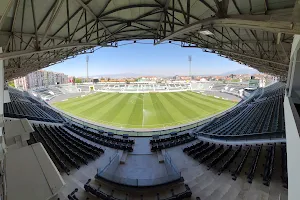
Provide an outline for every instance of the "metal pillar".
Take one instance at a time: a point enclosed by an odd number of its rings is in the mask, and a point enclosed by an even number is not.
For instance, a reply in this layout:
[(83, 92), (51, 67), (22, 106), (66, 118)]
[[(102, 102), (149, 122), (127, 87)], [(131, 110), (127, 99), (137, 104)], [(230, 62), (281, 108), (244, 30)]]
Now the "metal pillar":
[(192, 57), (190, 56), (188, 57), (189, 65), (189, 75), (191, 78), (191, 65)]
[(287, 86), (287, 93), (288, 97), (293, 97), (293, 93), (297, 91), (295, 90), (300, 90), (300, 78), (299, 80), (300, 72), (300, 35), (296, 35), (295, 34), (294, 39), (292, 46), (290, 62), (288, 75)]
[(87, 54), (86, 59), (86, 65), (87, 79), (87, 83), (89, 78), (88, 73), (88, 68), (89, 56)]
[[(4, 121), (4, 82), (5, 84), (4, 75), (4, 61), (0, 59), (0, 126), (2, 126)], [(0, 55), (2, 52), (2, 47), (0, 47)]]

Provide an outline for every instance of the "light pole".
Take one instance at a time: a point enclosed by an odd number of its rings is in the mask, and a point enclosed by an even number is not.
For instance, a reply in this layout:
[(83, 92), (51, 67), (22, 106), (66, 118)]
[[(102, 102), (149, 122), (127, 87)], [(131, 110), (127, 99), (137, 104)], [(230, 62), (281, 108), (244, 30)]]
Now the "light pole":
[(88, 67), (89, 57), (90, 56), (86, 55), (86, 66), (87, 78), (87, 82), (89, 77), (88, 74)]
[(189, 75), (191, 79), (191, 68), (192, 56), (188, 56), (189, 66)]

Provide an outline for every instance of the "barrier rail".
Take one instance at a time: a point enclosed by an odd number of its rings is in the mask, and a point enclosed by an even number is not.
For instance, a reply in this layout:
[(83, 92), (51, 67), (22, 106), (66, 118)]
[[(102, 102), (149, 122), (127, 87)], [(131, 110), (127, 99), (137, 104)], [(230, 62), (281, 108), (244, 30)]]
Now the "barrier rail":
[(169, 155), (165, 154), (164, 160), (165, 162), (166, 168), (168, 175), (162, 177), (150, 179), (136, 179), (124, 177), (117, 176), (115, 173), (116, 170), (119, 165), (120, 161), (119, 155), (114, 156), (114, 157), (110, 162), (110, 163), (101, 169), (98, 169), (95, 178), (98, 179), (103, 179), (119, 184), (128, 186), (139, 187), (148, 187), (160, 185), (170, 183), (178, 180), (178, 181), (182, 179), (181, 174), (176, 168), (171, 159)]

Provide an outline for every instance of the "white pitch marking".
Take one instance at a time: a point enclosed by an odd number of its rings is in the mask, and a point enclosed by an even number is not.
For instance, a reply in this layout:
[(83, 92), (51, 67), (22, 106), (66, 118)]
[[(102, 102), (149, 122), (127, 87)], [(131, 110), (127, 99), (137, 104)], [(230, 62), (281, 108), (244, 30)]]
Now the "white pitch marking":
[(144, 107), (144, 94), (143, 96), (143, 116), (142, 127), (144, 127), (144, 114), (145, 110)]

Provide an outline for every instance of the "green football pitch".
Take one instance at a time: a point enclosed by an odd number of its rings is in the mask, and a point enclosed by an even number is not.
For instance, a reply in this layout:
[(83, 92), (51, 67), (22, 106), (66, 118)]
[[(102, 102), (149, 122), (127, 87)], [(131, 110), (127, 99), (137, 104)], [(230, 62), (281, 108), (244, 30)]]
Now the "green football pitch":
[(180, 125), (205, 118), (225, 110), (235, 105), (237, 103), (230, 101), (221, 99), (192, 92), (179, 92), (157, 93), (106, 93), (100, 92), (81, 97), (77, 97), (54, 103), (53, 105), (63, 111), (72, 115), (95, 122), (99, 124), (107, 125), (122, 128), (147, 128), (145, 129), (158, 128)]

